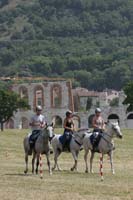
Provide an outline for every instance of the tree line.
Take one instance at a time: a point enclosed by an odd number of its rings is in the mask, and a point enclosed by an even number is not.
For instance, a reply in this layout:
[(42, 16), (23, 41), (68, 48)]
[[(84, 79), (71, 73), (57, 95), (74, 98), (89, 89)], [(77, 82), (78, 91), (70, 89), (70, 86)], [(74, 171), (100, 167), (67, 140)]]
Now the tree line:
[(73, 87), (80, 86), (100, 91), (106, 88), (112, 88), (120, 90), (133, 76), (133, 64), (132, 60), (133, 56), (133, 51), (132, 47), (133, 35), (132, 23), (133, 19), (133, 0), (112, 0), (50, 0), (37, 0), (32, 2), (19, 1), (16, 7), (9, 9), (3, 9), (5, 5), (6, 5), (12, 2), (8, 0), (5, 4), (1, 4), (0, 15), (0, 29), (1, 33), (0, 38), (0, 76), (39, 76), (60, 77), (71, 78), (73, 81)]

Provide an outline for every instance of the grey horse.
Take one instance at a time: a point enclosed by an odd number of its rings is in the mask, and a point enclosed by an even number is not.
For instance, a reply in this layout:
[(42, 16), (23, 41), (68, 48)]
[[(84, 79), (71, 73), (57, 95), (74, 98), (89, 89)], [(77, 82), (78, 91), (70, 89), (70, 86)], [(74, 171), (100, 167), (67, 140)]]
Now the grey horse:
[[(108, 154), (110, 159), (111, 169), (111, 170), (113, 174), (115, 173), (113, 163), (113, 154), (114, 144), (112, 140), (114, 136), (119, 137), (117, 138), (122, 138), (122, 135), (118, 122), (114, 122), (114, 123), (109, 122), (108, 124), (107, 122), (107, 129), (106, 133), (103, 133), (100, 141), (98, 145), (99, 154), (100, 152), (102, 155), (102, 159), (103, 161), (103, 156), (104, 154)], [(86, 132), (86, 136), (85, 136), (83, 141), (83, 145), (85, 152), (84, 158), (86, 166), (86, 170), (85, 171), (87, 174), (88, 170), (88, 164), (87, 159), (89, 151), (91, 152), (90, 161), (90, 172), (93, 173), (92, 165), (95, 152), (94, 153), (93, 148), (92, 146), (90, 136), (91, 138), (92, 133), (88, 134)]]
[[(35, 146), (32, 152), (33, 153), (32, 164), (32, 173), (34, 173), (34, 168), (35, 158), (37, 158), (36, 165), (36, 173), (38, 173), (39, 158), (40, 154), (45, 154), (47, 159), (48, 169), (49, 167), (49, 173), (52, 174), (52, 172), (50, 162), (49, 156), (50, 154), (50, 140), (52, 139), (53, 135), (53, 125), (47, 125), (42, 131), (42, 132), (38, 137), (35, 143)], [(26, 167), (24, 173), (26, 174), (28, 171), (28, 156), (31, 155), (30, 150), (29, 140), (29, 136), (26, 136), (24, 139), (23, 143), (24, 147), (25, 155), (25, 159)]]
[[(73, 133), (72, 138), (70, 142), (70, 151), (72, 154), (74, 160), (74, 164), (72, 168), (71, 167), (71, 171), (76, 170), (77, 170), (77, 165), (78, 155), (81, 147), (83, 143), (83, 140), (85, 135), (84, 130), (80, 130), (78, 131)], [(62, 145), (59, 140), (59, 137), (62, 135), (55, 135), (52, 140), (51, 142), (54, 152), (54, 162), (55, 160), (54, 167), (52, 169), (54, 170), (56, 167), (57, 165), (57, 169), (60, 170), (61, 170), (61, 169), (58, 164), (58, 159), (59, 155), (63, 152)]]

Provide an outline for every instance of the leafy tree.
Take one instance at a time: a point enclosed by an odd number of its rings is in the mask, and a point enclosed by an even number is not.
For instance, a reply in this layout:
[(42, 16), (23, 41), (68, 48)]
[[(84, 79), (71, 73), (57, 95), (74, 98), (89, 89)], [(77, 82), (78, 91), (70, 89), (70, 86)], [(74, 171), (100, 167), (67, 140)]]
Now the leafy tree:
[[(49, 0), (36, 0), (31, 3), (28, 1), (17, 1), (17, 6), (12, 6), (13, 1), (5, 0), (0, 0), (0, 5), (10, 4), (9, 9), (0, 8), (0, 28), (1, 32), (0, 37), (0, 76), (12, 76), (17, 74), (21, 76), (27, 75), (28, 69), (26, 72), (22, 72), (21, 67), (23, 65), (27, 66), (32, 75), (49, 76), (60, 76), (58, 77), (65, 76), (67, 79), (66, 72), (72, 72), (73, 84), (75, 86), (80, 85), (87, 88), (100, 91), (106, 88), (113, 88), (119, 90), (129, 81), (130, 81), (133, 74), (132, 70), (133, 66), (132, 58), (133, 58), (132, 40), (133, 30), (132, 26), (133, 16), (133, 0)], [(85, 71), (87, 75), (83, 75)]]
[(16, 111), (20, 108), (25, 108), (25, 109), (29, 108), (29, 107), (28, 103), (26, 99), (22, 99), (17, 95), (19, 94), (17, 94), (12, 91), (6, 90), (2, 90), (1, 88), (0, 93), (0, 119), (1, 131), (3, 131), (3, 124), (7, 121), (13, 116), (14, 112), (18, 112)]
[(127, 111), (133, 111), (133, 81), (131, 81), (124, 87), (124, 91), (127, 97), (126, 98), (123, 103), (128, 105)]

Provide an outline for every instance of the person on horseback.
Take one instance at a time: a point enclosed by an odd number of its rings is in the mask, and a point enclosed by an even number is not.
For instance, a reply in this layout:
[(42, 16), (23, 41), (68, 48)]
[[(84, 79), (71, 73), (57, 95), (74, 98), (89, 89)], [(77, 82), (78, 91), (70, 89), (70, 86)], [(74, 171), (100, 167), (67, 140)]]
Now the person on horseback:
[(66, 118), (64, 120), (64, 127), (63, 142), (63, 149), (66, 147), (70, 148), (68, 146), (72, 136), (74, 129), (74, 123), (72, 117), (73, 117), (72, 112), (73, 111), (68, 110), (66, 113)]
[(101, 133), (105, 130), (105, 124), (104, 120), (101, 115), (101, 110), (100, 108), (96, 108), (95, 111), (95, 116), (94, 116), (92, 121), (93, 131), (94, 140), (93, 141), (93, 150), (96, 150), (101, 137)]
[(92, 125), (94, 129), (93, 132), (103, 132), (103, 131), (105, 128), (105, 124), (104, 120), (101, 115), (101, 109), (100, 108), (96, 108), (95, 111), (95, 116), (94, 116), (92, 121)]
[(32, 130), (32, 135), (31, 133), (29, 140), (31, 149), (32, 148), (33, 148), (35, 141), (38, 137), (42, 131), (42, 129), (46, 126), (45, 117), (41, 114), (42, 110), (42, 108), (39, 104), (36, 108), (36, 114), (31, 117), (31, 120), (29, 124), (30, 125)]

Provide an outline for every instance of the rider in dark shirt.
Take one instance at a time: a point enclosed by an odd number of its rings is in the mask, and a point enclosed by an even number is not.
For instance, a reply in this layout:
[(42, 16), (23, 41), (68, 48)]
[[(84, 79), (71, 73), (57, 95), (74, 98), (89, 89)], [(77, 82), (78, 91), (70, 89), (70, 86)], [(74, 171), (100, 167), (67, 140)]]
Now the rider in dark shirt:
[(74, 129), (74, 123), (72, 118), (73, 116), (72, 117), (72, 113), (70, 110), (66, 112), (66, 118), (64, 120), (64, 127), (63, 142), (63, 148), (69, 143), (73, 133)]

